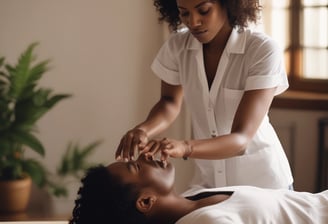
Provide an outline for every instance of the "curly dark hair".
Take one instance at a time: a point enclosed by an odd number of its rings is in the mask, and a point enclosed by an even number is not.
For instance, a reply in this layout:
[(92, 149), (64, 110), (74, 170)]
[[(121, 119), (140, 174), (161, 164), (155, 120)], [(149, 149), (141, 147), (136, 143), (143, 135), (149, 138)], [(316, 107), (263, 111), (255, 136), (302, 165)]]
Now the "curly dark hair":
[[(222, 6), (227, 8), (229, 22), (232, 27), (244, 28), (248, 27), (248, 23), (251, 22), (257, 23), (260, 15), (261, 7), (258, 0), (212, 0), (210, 1), (217, 1)], [(179, 15), (179, 11), (177, 5), (176, 0), (154, 0), (154, 3), (153, 3), (160, 15), (159, 17), (159, 21), (163, 21), (168, 22), (169, 26), (173, 31), (177, 31), (182, 22), (181, 21)]]
[(136, 209), (135, 205), (137, 194), (133, 185), (129, 184), (124, 184), (116, 177), (110, 174), (105, 166), (99, 165), (88, 169), (85, 176), (81, 181), (82, 184), (78, 192), (78, 196), (75, 202), (75, 206), (72, 213), (72, 217), (69, 223), (72, 224), (82, 224), (105, 223), (116, 223), (117, 221), (121, 224), (134, 224), (147, 223), (145, 216)]

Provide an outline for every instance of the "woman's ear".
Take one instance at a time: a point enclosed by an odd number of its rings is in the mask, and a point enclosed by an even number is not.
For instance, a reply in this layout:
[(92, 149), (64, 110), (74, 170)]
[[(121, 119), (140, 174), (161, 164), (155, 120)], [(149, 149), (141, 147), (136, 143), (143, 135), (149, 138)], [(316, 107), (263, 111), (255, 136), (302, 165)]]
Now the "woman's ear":
[(147, 213), (151, 211), (151, 210), (155, 204), (157, 200), (157, 197), (155, 195), (148, 193), (142, 193), (138, 198), (136, 202), (136, 207), (139, 211), (143, 213)]

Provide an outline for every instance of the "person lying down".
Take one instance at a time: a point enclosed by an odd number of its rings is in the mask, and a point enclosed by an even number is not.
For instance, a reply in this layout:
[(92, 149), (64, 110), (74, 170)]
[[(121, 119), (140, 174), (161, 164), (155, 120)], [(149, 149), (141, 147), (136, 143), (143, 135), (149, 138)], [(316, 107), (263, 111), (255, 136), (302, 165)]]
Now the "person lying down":
[(70, 224), (110, 223), (131, 224), (205, 224), (250, 223), (305, 224), (313, 223), (318, 224), (328, 224), (328, 190), (318, 193), (299, 192), (287, 190), (276, 190), (245, 186), (240, 186), (209, 189), (201, 189), (196, 195), (184, 197), (174, 191), (175, 171), (174, 165), (168, 161), (165, 167), (161, 162), (147, 158), (141, 154), (136, 161), (122, 162), (113, 162), (106, 167), (101, 165), (90, 168), (82, 180), (82, 185), (78, 192), (78, 196), (72, 214)]

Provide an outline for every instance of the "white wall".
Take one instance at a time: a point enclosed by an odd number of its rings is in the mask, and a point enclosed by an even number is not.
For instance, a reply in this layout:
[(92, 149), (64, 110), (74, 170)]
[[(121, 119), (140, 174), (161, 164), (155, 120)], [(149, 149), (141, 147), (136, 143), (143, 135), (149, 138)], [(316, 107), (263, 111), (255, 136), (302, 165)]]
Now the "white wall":
[(318, 155), (318, 122), (320, 118), (328, 117), (328, 112), (324, 111), (300, 110), (286, 110), (273, 108), (270, 112), (270, 119), (283, 145), (289, 159), (294, 177), (294, 186), (295, 190), (302, 191), (315, 192), (316, 190)]
[[(21, 52), (31, 43), (37, 41), (41, 44), (35, 49), (39, 60), (50, 58), (52, 70), (46, 74), (42, 81), (43, 86), (52, 88), (58, 93), (71, 93), (74, 97), (61, 102), (51, 111), (41, 119), (38, 126), (41, 139), (47, 149), (44, 163), (53, 171), (69, 141), (78, 141), (82, 146), (98, 139), (103, 139), (104, 143), (100, 146), (92, 159), (95, 162), (109, 163), (114, 161), (114, 152), (122, 135), (129, 129), (145, 118), (150, 108), (159, 97), (160, 83), (150, 70), (150, 65), (164, 39), (163, 26), (158, 23), (157, 16), (151, 1), (145, 0), (122, 1), (96, 0), (58, 0), (54, 1), (46, 0), (0, 0), (0, 55), (6, 57), (9, 62), (14, 63)], [(176, 161), (178, 176), (177, 180), (178, 184), (177, 188), (180, 192), (186, 185), (189, 175), (185, 174), (184, 167), (191, 173), (190, 162)], [(184, 119), (181, 120), (167, 134), (171, 136), (184, 136)], [(75, 198), (71, 195), (70, 202)]]
[(159, 90), (159, 81), (155, 78), (150, 70), (149, 66), (162, 41), (162, 28), (158, 25), (152, 5), (147, 1), (116, 1), (98, 0), (94, 1), (82, 0), (59, 0), (55, 1), (33, 0), (26, 1), (14, 0), (0, 0), (0, 44), (1, 54), (6, 56), (11, 61), (16, 60), (17, 56), (30, 43), (36, 41), (40, 42), (37, 52), (40, 59), (52, 58), (52, 70), (43, 78), (43, 84), (53, 88), (58, 92), (74, 94), (73, 98), (60, 103), (57, 107), (44, 117), (40, 123), (40, 133), (48, 149), (48, 156), (52, 157), (64, 148), (66, 143), (72, 139), (87, 142), (100, 138), (106, 139), (102, 152), (104, 160), (112, 159), (114, 150), (120, 136), (138, 120), (143, 119), (152, 103), (157, 99)]

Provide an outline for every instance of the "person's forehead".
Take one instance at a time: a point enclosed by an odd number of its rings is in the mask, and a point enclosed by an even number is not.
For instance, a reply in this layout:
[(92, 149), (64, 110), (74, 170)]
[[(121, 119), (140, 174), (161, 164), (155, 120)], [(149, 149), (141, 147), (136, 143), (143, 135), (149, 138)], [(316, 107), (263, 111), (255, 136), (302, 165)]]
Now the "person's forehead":
[(178, 0), (176, 1), (179, 8), (179, 6), (191, 6), (198, 7), (206, 3), (211, 2), (213, 1), (210, 0)]
[(107, 170), (111, 173), (116, 173), (120, 171), (121, 172), (128, 171), (127, 168), (127, 164), (124, 162), (115, 162), (111, 164), (110, 163), (107, 167)]

